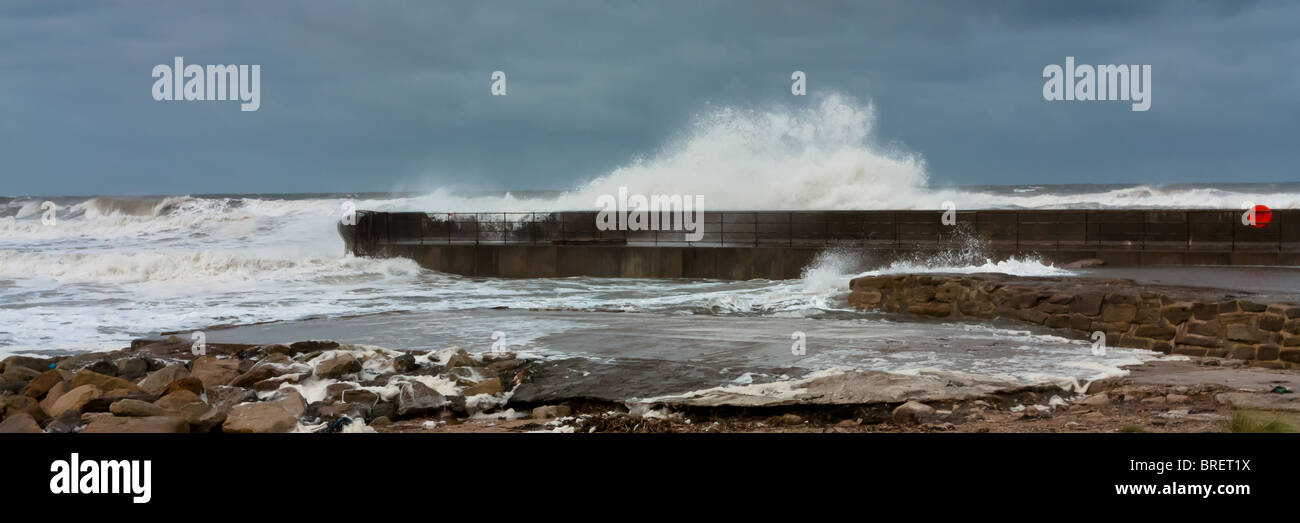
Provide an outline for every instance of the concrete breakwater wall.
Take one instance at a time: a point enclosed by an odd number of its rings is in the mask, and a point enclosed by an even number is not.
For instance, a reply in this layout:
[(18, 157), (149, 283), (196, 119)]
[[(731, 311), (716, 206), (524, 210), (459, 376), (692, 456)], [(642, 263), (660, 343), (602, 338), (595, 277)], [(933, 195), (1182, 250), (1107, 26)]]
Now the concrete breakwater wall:
[(1018, 277), (1001, 274), (973, 275), (933, 274), (909, 274), (859, 277), (851, 281), (848, 302), (857, 309), (907, 313), (942, 318), (1004, 318), (1071, 330), (1088, 336), (1097, 331), (1105, 332), (1107, 345), (1194, 356), (1213, 356), (1247, 360), (1267, 367), (1292, 367), (1300, 365), (1300, 304), (1252, 301), (1248, 296), (1196, 288), (1138, 285), (1128, 280), (1087, 278)]
[(988, 210), (956, 212), (947, 225), (942, 211), (712, 211), (702, 214), (700, 241), (688, 241), (685, 231), (598, 230), (595, 212), (509, 213), (442, 213), (357, 211), (355, 223), (338, 225), (348, 251), (359, 256), (410, 257), (429, 269), (463, 275), (498, 277), (565, 277), (572, 276), (656, 278), (779, 279), (797, 278), (818, 253), (827, 249), (849, 249), (876, 263), (902, 256), (923, 258), (941, 252), (976, 251), (993, 261), (1026, 255), (1061, 264), (1093, 257), (1113, 266), (1162, 265), (1300, 265), (1300, 210), (1274, 210), (1266, 227), (1243, 226), (1239, 210), (1105, 210)]

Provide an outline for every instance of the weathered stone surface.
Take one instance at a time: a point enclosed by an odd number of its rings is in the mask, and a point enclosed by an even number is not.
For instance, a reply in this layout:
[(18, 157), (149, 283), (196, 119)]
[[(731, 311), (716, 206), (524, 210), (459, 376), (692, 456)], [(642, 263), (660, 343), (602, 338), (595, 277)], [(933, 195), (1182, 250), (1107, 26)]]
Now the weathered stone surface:
[(1285, 320), (1283, 316), (1274, 314), (1263, 314), (1259, 316), (1258, 324), (1260, 329), (1273, 332), (1281, 331), (1285, 323)]
[(78, 428), (82, 426), (81, 415), (74, 409), (69, 409), (44, 425), (44, 432), (54, 434), (63, 434), (76, 432)]
[(568, 406), (562, 405), (539, 406), (532, 410), (532, 417), (536, 419), (547, 419), (567, 417), (571, 415), (571, 410)]
[(0, 369), (6, 370), (13, 368), (21, 367), (36, 371), (39, 373), (50, 369), (49, 365), (53, 363), (53, 360), (26, 356), (16, 356), (6, 357), (0, 364)]
[(1220, 325), (1216, 319), (1207, 321), (1195, 320), (1189, 320), (1186, 324), (1188, 333), (1204, 336), (1217, 337), (1220, 330)]
[(890, 414), (894, 422), (901, 425), (908, 425), (920, 423), (927, 417), (935, 414), (935, 409), (922, 403), (914, 401), (909, 401), (895, 408)]
[(449, 358), (444, 368), (449, 370), (456, 367), (465, 366), (473, 367), (478, 363), (463, 350), (456, 350)]
[(307, 404), (304, 397), (296, 389), (290, 388), (286, 388), (281, 391), (278, 399), (272, 401), (296, 418), (303, 416), (306, 412)]
[(1186, 333), (1178, 335), (1175, 340), (1178, 344), (1205, 347), (1219, 347), (1222, 342), (1217, 338)]
[(1179, 302), (1166, 305), (1161, 308), (1161, 316), (1167, 320), (1172, 324), (1176, 325), (1186, 321), (1193, 316), (1192, 304), (1188, 302)]
[(359, 372), (362, 370), (362, 363), (351, 354), (347, 353), (343, 353), (316, 363), (314, 372), (317, 377), (324, 378), (336, 378), (342, 376)]
[(112, 404), (109, 409), (112, 414), (117, 416), (136, 417), (159, 416), (164, 415), (166, 411), (161, 407), (155, 404), (135, 399), (122, 399)]
[(380, 397), (375, 393), (371, 391), (358, 389), (350, 389), (340, 392), (339, 401), (350, 403), (360, 403), (369, 405), (373, 405), (379, 401)]
[(341, 418), (360, 419), (364, 419), (369, 416), (370, 406), (366, 404), (354, 403), (335, 403), (333, 404), (324, 406), (319, 409), (319, 416), (324, 420), (335, 420)]
[(394, 371), (398, 373), (404, 373), (417, 369), (417, 364), (413, 355), (409, 354), (403, 354), (393, 359)]
[(181, 391), (188, 391), (197, 396), (202, 394), (205, 390), (204, 383), (196, 377), (188, 376), (169, 383), (160, 394), (165, 396), (174, 392)]
[(57, 417), (66, 412), (70, 411), (79, 413), (81, 408), (92, 399), (99, 397), (103, 392), (93, 384), (85, 384), (72, 389), (58, 398), (47, 412), (51, 417)]
[(487, 366), (489, 370), (498, 374), (509, 372), (513, 372), (525, 363), (525, 361), (521, 359), (510, 358), (502, 360), (494, 361)]
[(20, 413), (24, 413), (32, 417), (39, 423), (45, 422), (49, 417), (38, 401), (28, 396), (17, 395), (4, 397), (2, 403), (0, 403), (0, 417), (6, 417), (15, 415)]
[(200, 356), (191, 363), (190, 377), (200, 380), (205, 389), (228, 384), (241, 374), (238, 360), (230, 359), (220, 359), (214, 356)]
[(40, 433), (43, 432), (40, 426), (34, 418), (29, 414), (25, 412), (20, 412), (7, 417), (0, 423), (0, 434)]
[(1168, 339), (1172, 339), (1176, 333), (1176, 329), (1172, 326), (1165, 324), (1152, 324), (1150, 325), (1141, 325), (1133, 332), (1136, 336), (1148, 338)]
[(47, 392), (56, 384), (63, 381), (62, 373), (57, 370), (47, 370), (31, 380), (22, 391), (22, 395), (37, 399), (44, 397)]
[(1097, 258), (1086, 258), (1064, 264), (1063, 268), (1073, 270), (1106, 265), (1104, 260)]
[(69, 389), (67, 381), (62, 381), (55, 384), (40, 401), (39, 405), (44, 412), (48, 413), (53, 408), (53, 404)]
[(936, 288), (935, 295), (935, 299), (942, 302), (956, 302), (966, 292), (966, 288), (957, 282), (949, 282), (940, 285)]
[(187, 405), (193, 403), (203, 403), (200, 396), (188, 390), (181, 389), (170, 392), (153, 403), (166, 410), (176, 411), (181, 409)]
[(1070, 305), (1071, 312), (1094, 316), (1100, 314), (1101, 306), (1104, 298), (1104, 294), (1098, 293), (1086, 293), (1076, 296)]
[(133, 382), (148, 374), (149, 362), (141, 358), (124, 358), (116, 363), (117, 371), (116, 376), (123, 379)]
[(1281, 348), (1279, 351), (1278, 359), (1287, 362), (1300, 364), (1300, 348)]
[(189, 433), (189, 426), (184, 420), (170, 416), (154, 416), (134, 417), (108, 416), (96, 418), (84, 427), (80, 433), (86, 434), (95, 433)]
[(16, 381), (27, 382), (32, 380), (41, 375), (41, 371), (35, 370), (22, 366), (11, 366), (6, 368), (0, 377), (6, 381)]
[(1258, 329), (1245, 324), (1236, 324), (1234, 325), (1229, 325), (1226, 330), (1226, 337), (1230, 340), (1248, 343), (1258, 343), (1266, 339), (1265, 335)]
[(230, 384), (231, 386), (244, 387), (250, 387), (258, 382), (278, 376), (277, 369), (269, 365), (262, 365), (258, 364), (253, 366), (249, 371), (242, 374), (235, 378)]
[(131, 382), (117, 377), (103, 374), (88, 369), (84, 369), (76, 372), (69, 386), (73, 389), (86, 385), (93, 385), (97, 388), (105, 393), (109, 393), (119, 391), (125, 393), (141, 392), (138, 386)]
[[(731, 388), (710, 389), (647, 399), (642, 402), (674, 407), (702, 407), (719, 406), (756, 407), (802, 404), (819, 405), (848, 405), (882, 403), (901, 403), (911, 400), (920, 402), (974, 399), (986, 395), (1018, 388), (1017, 384), (992, 378), (933, 371), (922, 371), (916, 375), (905, 375), (876, 371), (851, 371), (836, 375), (798, 380), (765, 386), (754, 386), (741, 389)], [(516, 390), (514, 398), (521, 401), (535, 399), (529, 397), (529, 392)], [(796, 393), (776, 393), (767, 387), (796, 390)]]
[(159, 394), (171, 383), (179, 379), (184, 378), (189, 376), (189, 372), (183, 364), (173, 364), (148, 374), (144, 379), (140, 381), (138, 386), (143, 390), (150, 393)]
[(399, 392), (396, 402), (397, 409), (396, 414), (403, 417), (425, 415), (435, 413), (449, 403), (440, 393), (417, 381), (406, 381), (399, 384)]
[[(965, 317), (1002, 317), (1087, 333), (1102, 331), (1123, 346), (1183, 354), (1221, 356), (1253, 354), (1252, 359), (1263, 362), (1277, 355), (1277, 364), (1285, 367), (1289, 362), (1281, 358), (1282, 348), (1300, 346), (1300, 322), (1289, 318), (1293, 310), (1300, 316), (1300, 306), (1284, 303), (1263, 304), (1258, 301), (1237, 298), (1244, 293), (1195, 288), (1137, 284), (1129, 280), (1081, 277), (1019, 277), (1001, 274), (973, 275), (918, 274), (854, 278), (848, 303), (858, 308), (944, 317), (955, 313)], [(1254, 349), (1242, 349), (1228, 343), (1249, 345)]]
[(1126, 303), (1122, 304), (1111, 303), (1103, 304), (1101, 315), (1102, 322), (1117, 322), (1128, 323), (1135, 321), (1137, 309), (1135, 305)]
[(501, 382), (498, 378), (492, 377), (463, 390), (462, 395), (467, 397), (480, 394), (498, 394), (504, 392)]
[(259, 403), (247, 403), (235, 406), (230, 411), (221, 426), (223, 432), (232, 433), (282, 433), (291, 431), (297, 424), (298, 418), (287, 411), (278, 404), (273, 402), (263, 402)]
[(1300, 394), (1283, 394), (1240, 392), (1226, 392), (1215, 395), (1215, 398), (1219, 403), (1242, 409), (1291, 411), (1300, 412)]

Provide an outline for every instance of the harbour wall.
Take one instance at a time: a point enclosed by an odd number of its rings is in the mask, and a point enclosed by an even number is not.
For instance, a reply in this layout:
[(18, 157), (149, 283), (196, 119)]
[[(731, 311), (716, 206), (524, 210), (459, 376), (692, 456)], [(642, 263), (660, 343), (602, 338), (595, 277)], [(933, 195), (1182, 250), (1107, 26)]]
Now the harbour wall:
[(535, 278), (580, 276), (650, 278), (797, 279), (822, 250), (837, 249), (880, 263), (901, 257), (924, 258), (942, 253), (969, 251), (996, 261), (1015, 256), (1032, 256), (1058, 264), (1092, 258), (1113, 266), (1179, 265), (1300, 266), (1300, 210), (1277, 210), (1259, 218), (1268, 222), (1259, 227), (1242, 224), (1242, 210), (1106, 210), (998, 210), (955, 212), (945, 219), (943, 211), (732, 211), (703, 213), (702, 236), (695, 242), (682, 230), (638, 231), (597, 229), (595, 212), (515, 213), (441, 213), (357, 211), (354, 223), (339, 223), (348, 251), (360, 256), (407, 257), (432, 270), (471, 276)]

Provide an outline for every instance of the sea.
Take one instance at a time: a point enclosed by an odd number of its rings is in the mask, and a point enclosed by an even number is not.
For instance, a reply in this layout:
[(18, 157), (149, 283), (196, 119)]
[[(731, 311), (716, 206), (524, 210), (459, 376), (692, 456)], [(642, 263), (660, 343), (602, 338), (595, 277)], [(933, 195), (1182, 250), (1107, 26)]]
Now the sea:
[[(58, 355), (125, 347), (135, 338), (202, 331), (209, 341), (276, 342), (326, 338), (398, 349), (432, 350), (458, 346), (479, 353), (504, 340), (508, 349), (550, 358), (585, 358), (595, 361), (672, 361), (709, 377), (702, 384), (737, 383), (794, 376), (835, 367), (910, 372), (927, 369), (990, 374), (1027, 382), (1052, 377), (1090, 378), (1145, 360), (1150, 354), (1121, 349), (1093, 357), (1085, 341), (1018, 325), (943, 323), (852, 310), (845, 304), (849, 280), (856, 275), (907, 272), (999, 272), (1020, 275), (1068, 275), (1076, 273), (1033, 258), (994, 260), (977, 249), (925, 258), (867, 261), (833, 250), (825, 252), (796, 279), (735, 281), (578, 278), (526, 279), (473, 278), (424, 270), (411, 260), (358, 258), (346, 253), (335, 225), (349, 208), (388, 211), (459, 212), (593, 210), (597, 197), (626, 188), (634, 194), (703, 194), (708, 210), (865, 209), (940, 209), (949, 201), (959, 209), (1160, 208), (1242, 208), (1247, 203), (1290, 209), (1300, 207), (1300, 183), (943, 186), (931, 183), (921, 156), (870, 144), (871, 114), (831, 102), (809, 114), (784, 117), (723, 112), (702, 119), (679, 143), (563, 191), (469, 191), (443, 188), (414, 192), (335, 194), (210, 194), (123, 196), (0, 196), (0, 354)], [(1290, 269), (1276, 267), (1267, 279), (1239, 277), (1240, 281), (1297, 281)], [(800, 332), (806, 339), (806, 354), (797, 357), (791, 347)]]

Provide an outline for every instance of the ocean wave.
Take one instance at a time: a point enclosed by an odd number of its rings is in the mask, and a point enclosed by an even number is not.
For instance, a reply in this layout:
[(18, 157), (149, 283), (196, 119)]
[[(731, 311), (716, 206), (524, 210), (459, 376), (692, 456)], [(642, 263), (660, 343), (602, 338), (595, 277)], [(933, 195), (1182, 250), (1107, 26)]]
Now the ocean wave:
[(0, 251), (0, 278), (33, 278), (48, 279), (60, 284), (97, 283), (183, 282), (187, 283), (253, 280), (280, 283), (345, 278), (386, 277), (412, 277), (422, 271), (414, 261), (405, 258), (375, 259), (351, 257), (287, 259), (263, 257), (246, 253), (212, 251), (182, 252), (87, 252), (42, 253)]

